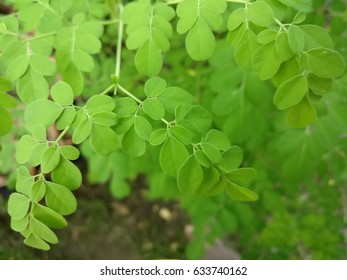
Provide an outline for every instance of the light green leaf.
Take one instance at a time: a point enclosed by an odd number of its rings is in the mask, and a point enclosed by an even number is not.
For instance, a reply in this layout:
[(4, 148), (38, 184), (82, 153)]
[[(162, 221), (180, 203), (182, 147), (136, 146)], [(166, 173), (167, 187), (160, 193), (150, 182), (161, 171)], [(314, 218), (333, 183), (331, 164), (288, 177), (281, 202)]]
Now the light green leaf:
[(76, 110), (75, 108), (71, 106), (72, 107), (65, 107), (63, 111), (59, 117), (56, 122), (56, 126), (58, 130), (62, 130), (72, 124), (75, 119), (76, 115)]
[(38, 144), (37, 141), (28, 135), (25, 135), (21, 137), (16, 146), (16, 159), (19, 164), (23, 164), (27, 162), (29, 159), (34, 149)]
[(282, 32), (277, 36), (275, 44), (276, 44), (276, 51), (279, 56), (282, 60), (282, 61), (286, 61), (293, 57), (294, 55), (289, 44), (288, 37), (288, 33), (286, 32)]
[(152, 132), (152, 127), (150, 123), (144, 118), (140, 116), (136, 116), (134, 122), (134, 128), (139, 137), (140, 137), (144, 140), (148, 141)]
[(161, 120), (164, 116), (165, 113), (164, 108), (160, 101), (156, 98), (146, 98), (142, 104), (142, 108), (143, 110), (151, 119), (156, 120)]
[(101, 155), (105, 156), (110, 154), (116, 150), (117, 150), (119, 146), (118, 143), (118, 137), (114, 131), (111, 128), (103, 126), (96, 124), (94, 124), (92, 129), (90, 141), (91, 145), (95, 152)]
[(180, 190), (181, 191), (185, 193), (193, 193), (198, 189), (201, 184), (203, 180), (203, 172), (202, 168), (199, 163), (196, 159), (194, 155), (191, 155), (183, 164), (180, 168), (178, 172), (177, 182)]
[(345, 65), (344, 61), (341, 55), (337, 51), (329, 49), (323, 48), (317, 48), (311, 50), (307, 52), (309, 68), (312, 73), (321, 78), (336, 78), (340, 76), (344, 73)]
[(16, 191), (21, 193), (28, 197), (30, 197), (31, 188), (34, 183), (34, 178), (30, 175), (29, 171), (26, 167), (22, 166), (18, 168), (16, 172)]
[(193, 136), (191, 132), (187, 129), (184, 127), (180, 125), (175, 125), (170, 128), (170, 134), (174, 137), (179, 141), (185, 145), (187, 145), (191, 144)]
[(35, 235), (31, 233), (24, 241), (25, 244), (31, 247), (42, 250), (48, 251), (50, 248), (50, 246), (44, 241)]
[(288, 80), (282, 84), (280, 86), (277, 90), (274, 97), (273, 101), (277, 108), (281, 110), (287, 109), (294, 106), (300, 102), (305, 96), (307, 92), (308, 88), (308, 83), (306, 77), (302, 75), (297, 75)]
[(144, 88), (146, 96), (149, 97), (156, 97), (161, 94), (166, 87), (166, 81), (158, 77), (152, 77), (151, 79), (147, 80), (147, 81), (145, 84), (145, 88)]
[(10, 132), (12, 127), (13, 122), (13, 118), (12, 116), (7, 110), (0, 106), (0, 124), (1, 122), (0, 129), (0, 136), (4, 135)]
[(254, 201), (258, 200), (258, 195), (248, 189), (244, 188), (232, 183), (227, 183), (226, 190), (227, 195), (231, 198), (238, 201)]
[(162, 147), (160, 153), (160, 164), (165, 173), (172, 176), (177, 176), (178, 172), (178, 171), (182, 165), (186, 160), (188, 158), (189, 154), (185, 146), (173, 137), (169, 136)]
[(245, 20), (247, 16), (245, 8), (238, 8), (231, 13), (228, 20), (228, 27), (229, 31), (232, 31), (239, 27)]
[(74, 100), (74, 95), (72, 89), (70, 85), (62, 81), (60, 81), (53, 85), (53, 86), (51, 89), (51, 95), (54, 101), (59, 104), (62, 105), (72, 105)]
[(20, 219), (17, 219), (11, 218), (11, 223), (10, 225), (12, 230), (17, 231), (15, 232), (20, 232), (26, 229), (29, 223), (29, 219), (28, 215), (27, 215)]
[(45, 200), (48, 207), (62, 215), (67, 215), (71, 214), (76, 211), (77, 206), (77, 202), (76, 199), (72, 193), (69, 189), (61, 185), (55, 183), (49, 182), (47, 182), (46, 188), (46, 195)]
[(57, 166), (60, 160), (60, 153), (58, 147), (52, 146), (53, 147), (49, 147), (43, 154), (41, 162), (41, 171), (44, 173), (48, 173), (54, 170)]
[(236, 169), (241, 165), (243, 158), (243, 153), (241, 149), (237, 146), (232, 146), (231, 148), (225, 151), (222, 155), (222, 160), (218, 163), (218, 167), (225, 172), (230, 172)]
[(30, 56), (30, 66), (37, 72), (43, 75), (44, 76), (51, 76), (55, 74), (56, 70), (56, 66), (53, 61), (49, 59), (49, 57), (38, 54), (34, 54)]
[(305, 39), (303, 31), (297, 26), (295, 25), (291, 25), (288, 30), (288, 39), (290, 47), (293, 52), (293, 53), (297, 54), (301, 53), (304, 49), (305, 43)]
[(30, 228), (34, 235), (38, 236), (37, 237), (42, 239), (48, 242), (53, 244), (57, 244), (58, 243), (58, 239), (54, 232), (50, 229), (44, 224), (35, 218), (33, 216), (30, 220)]
[(27, 72), (21, 77), (19, 79), (17, 85), (17, 90), (19, 98), (26, 103), (29, 103), (36, 100), (41, 99), (45, 99), (48, 97), (49, 93), (49, 87), (47, 82), (45, 78), (40, 74), (32, 69), (29, 68)]
[(179, 122), (179, 123), (187, 128), (197, 132), (203, 132), (207, 130), (210, 126), (212, 122), (210, 113), (203, 107), (202, 106), (194, 105), (189, 110), (186, 114), (184, 118), (184, 120), (188, 121), (188, 123), (186, 122)]
[(306, 25), (300, 25), (299, 28), (303, 31), (305, 39), (305, 50), (309, 50), (315, 48), (319, 48), (321, 47), (326, 48), (333, 49), (334, 45), (332, 40), (327, 30), (321, 27), (322, 26), (308, 24)]
[(193, 99), (192, 95), (188, 92), (178, 87), (169, 87), (164, 90), (160, 96), (158, 96), (158, 100), (161, 102), (164, 107), (165, 111), (169, 113), (174, 114), (177, 105), (182, 105), (188, 108), (189, 107), (191, 106)]
[(75, 160), (79, 158), (80, 154), (79, 150), (76, 147), (72, 146), (60, 146), (59, 148), (62, 156), (69, 160)]
[(227, 136), (222, 132), (218, 130), (212, 129), (207, 134), (205, 140), (205, 142), (207, 142), (213, 145), (219, 149), (220, 150), (224, 151), (230, 148), (231, 145), (229, 140)]
[(209, 160), (213, 163), (217, 163), (221, 161), (222, 157), (220, 152), (218, 149), (218, 148), (211, 144), (206, 142), (202, 143), (201, 142), (201, 147), (203, 151)]
[(100, 40), (96, 37), (92, 35), (86, 34), (78, 34), (76, 37), (76, 48), (80, 49), (89, 54), (96, 54), (100, 52), (102, 46)]
[(251, 29), (246, 29), (239, 42), (236, 46), (234, 56), (235, 54), (235, 59), (238, 65), (243, 68), (247, 70), (252, 70), (252, 58), (256, 50), (259, 46), (256, 36)]
[(131, 98), (129, 97), (123, 97), (115, 100), (115, 113), (119, 116), (124, 116), (133, 115), (137, 109), (138, 107), (137, 103)]
[(280, 67), (281, 63), (281, 59), (279, 55), (277, 55), (275, 42), (271, 42), (271, 43), (262, 46), (258, 48), (253, 57), (253, 66), (255, 70), (256, 68), (257, 74), (260, 80), (266, 80), (272, 78), (278, 71)]
[(301, 102), (291, 109), (287, 114), (287, 119), (286, 117), (287, 122), (291, 127), (296, 128), (304, 128), (309, 125), (313, 123), (316, 118), (317, 113), (313, 106), (310, 103), (307, 99), (308, 98), (304, 98)]
[(99, 113), (106, 112), (112, 112), (115, 107), (115, 103), (112, 97), (104, 95), (95, 95), (97, 96), (92, 96), (87, 102), (85, 106), (91, 116), (92, 115)]
[(100, 113), (94, 114), (92, 117), (95, 123), (105, 126), (112, 126), (118, 123), (118, 115), (112, 112), (102, 112)]
[(47, 139), (46, 130), (44, 126), (40, 124), (36, 126), (35, 127), (32, 131), (32, 134), (33, 138), (40, 142), (45, 142)]
[(81, 186), (82, 182), (82, 176), (80, 170), (70, 161), (65, 158), (61, 157), (59, 163), (55, 169), (53, 171), (51, 175), (54, 183), (61, 185), (73, 191), (77, 189)]
[(306, 18), (306, 13), (303, 11), (299, 11), (295, 16), (293, 20), (293, 24), (299, 24), (303, 22)]
[(82, 143), (84, 140), (88, 138), (88, 137), (91, 133), (93, 124), (92, 123), (91, 119), (85, 118), (87, 119), (81, 119), (83, 120), (79, 123), (74, 132), (72, 138), (73, 143), (78, 144)]
[(35, 204), (33, 208), (33, 215), (36, 219), (40, 221), (46, 225), (51, 228), (63, 228), (67, 226), (67, 222), (64, 217), (51, 209), (47, 207), (43, 206), (39, 204)]
[(25, 122), (28, 129), (33, 129), (36, 125), (41, 124), (45, 126), (45, 128), (47, 128), (55, 122), (60, 115), (63, 110), (63, 108), (59, 105), (49, 100), (38, 100), (29, 104), (25, 111)]
[(272, 9), (269, 5), (262, 1), (258, 1), (250, 4), (247, 9), (247, 16), (250, 21), (259, 26), (266, 27), (270, 27), (275, 23), (274, 20), (274, 14)]
[(6, 77), (7, 77), (12, 81), (14, 81), (24, 75), (24, 74), (27, 70), (29, 66), (30, 60), (30, 56), (26, 55), (21, 55), (12, 61), (6, 70)]
[(240, 168), (230, 172), (225, 175), (228, 181), (232, 183), (234, 183), (238, 185), (246, 185), (253, 181), (256, 178), (257, 174), (256, 170), (253, 168)]
[(333, 83), (331, 79), (320, 78), (314, 75), (315, 74), (310, 74), (308, 77), (308, 84), (313, 93), (317, 95), (324, 95), (328, 93), (332, 88), (333, 87)]
[(213, 196), (222, 193), (225, 189), (226, 185), (221, 183), (220, 182), (220, 181), (224, 182), (225, 181), (220, 178), (220, 175), (218, 171), (213, 167), (206, 169), (203, 170), (203, 183), (202, 181), (199, 191), (198, 189), (198, 193), (202, 195)]
[(195, 156), (197, 160), (200, 164), (201, 165), (207, 168), (210, 168), (211, 167), (211, 163), (210, 161), (202, 150), (199, 150), (195, 151)]
[(46, 191), (46, 186), (44, 180), (40, 179), (41, 180), (36, 181), (33, 185), (31, 189), (30, 199), (34, 202), (38, 202), (42, 200), (45, 195)]
[(158, 129), (154, 131), (153, 131), (149, 139), (149, 143), (153, 146), (161, 145), (166, 139), (168, 135), (168, 133), (167, 129)]
[(9, 197), (8, 204), (8, 212), (11, 217), (18, 220), (18, 219), (22, 219), (28, 212), (30, 204), (30, 202), (29, 198), (19, 193), (14, 193)]
[(74, 92), (74, 96), (79, 95), (82, 93), (84, 86), (84, 79), (82, 74), (80, 70), (72, 63), (70, 65), (63, 70), (65, 71), (61, 71), (62, 77), (63, 75), (63, 80), (70, 85)]
[(132, 116), (126, 116), (124, 117), (119, 119), (119, 121), (113, 128), (113, 129), (116, 133), (116, 134), (120, 135), (125, 133), (133, 126), (134, 122), (134, 117)]
[(48, 146), (47, 142), (43, 142), (45, 143), (40, 143), (35, 146), (30, 156), (29, 157), (29, 164), (33, 166), (37, 166), (40, 164), (41, 164), (42, 157), (44, 153), (48, 148)]
[(124, 134), (122, 141), (122, 146), (125, 152), (133, 156), (138, 157), (142, 156), (145, 153), (146, 149), (146, 142), (139, 136), (135, 130), (134, 126), (130, 126), (132, 127)]
[(6, 108), (11, 108), (16, 107), (17, 103), (18, 103), (16, 99), (13, 97), (7, 94), (0, 91), (0, 106), (2, 106)]
[(215, 39), (213, 34), (205, 20), (198, 18), (194, 25), (190, 30), (186, 38), (185, 42), (186, 48), (188, 53), (191, 58), (197, 61), (205, 60), (210, 57), (215, 47)]
[(160, 49), (159, 49), (153, 41), (149, 40), (145, 42), (145, 43), (137, 52), (135, 58), (135, 63), (136, 67), (140, 74), (148, 76), (153, 76), (157, 75), (160, 71), (162, 67), (163, 61)]

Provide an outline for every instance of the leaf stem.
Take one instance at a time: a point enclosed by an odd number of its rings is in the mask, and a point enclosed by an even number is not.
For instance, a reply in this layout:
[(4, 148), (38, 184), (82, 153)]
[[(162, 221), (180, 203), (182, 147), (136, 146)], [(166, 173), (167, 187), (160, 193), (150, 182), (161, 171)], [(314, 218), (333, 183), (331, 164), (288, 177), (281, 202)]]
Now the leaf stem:
[(120, 85), (117, 85), (117, 89), (118, 88), (125, 94), (134, 100), (139, 104), (142, 104), (143, 102), (135, 96)]
[(117, 85), (113, 84), (99, 94), (100, 95), (105, 95), (114, 89), (115, 89), (116, 86)]
[[(115, 75), (117, 78), (119, 83), (120, 76), (121, 60), (122, 48), (123, 34), (124, 24), (122, 18), (123, 9), (123, 5), (121, 3), (118, 5), (119, 9), (119, 13), (118, 32), (117, 46), (116, 55), (116, 62)], [(117, 93), (117, 87), (115, 87), (114, 90), (114, 95), (118, 94)]]
[(68, 131), (70, 128), (70, 126), (67, 126), (60, 134), (56, 140), (54, 142), (55, 144), (59, 144), (58, 143), (64, 136)]

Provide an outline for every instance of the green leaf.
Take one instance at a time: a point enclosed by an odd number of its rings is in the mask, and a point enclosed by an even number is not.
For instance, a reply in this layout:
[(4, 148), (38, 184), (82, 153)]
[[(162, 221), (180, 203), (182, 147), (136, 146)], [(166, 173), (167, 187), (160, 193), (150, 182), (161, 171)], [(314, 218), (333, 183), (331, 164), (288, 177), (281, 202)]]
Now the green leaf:
[(140, 137), (144, 140), (148, 141), (152, 132), (152, 127), (150, 123), (144, 118), (140, 116), (136, 116), (134, 122), (134, 128), (139, 137)]
[(266, 80), (272, 78), (278, 71), (280, 67), (281, 63), (281, 59), (279, 55), (277, 55), (275, 42), (273, 42), (266, 45), (264, 45), (258, 48), (253, 57), (253, 66), (255, 70), (256, 68), (257, 74), (260, 80)]
[(116, 150), (117, 150), (119, 146), (118, 143), (118, 137), (114, 131), (111, 128), (96, 124), (94, 124), (91, 133), (90, 143), (95, 152), (101, 155), (105, 156), (110, 154)]
[(231, 13), (228, 20), (228, 30), (231, 31), (235, 30), (236, 29), (243, 23), (244, 23), (247, 16), (245, 8), (238, 8)]
[(333, 50), (324, 48), (317, 48), (311, 50), (307, 52), (309, 68), (312, 73), (321, 78), (336, 78), (340, 76), (344, 73), (345, 65), (344, 61), (341, 55), (337, 52)]
[(16, 99), (13, 97), (9, 95), (2, 92), (0, 92), (0, 106), (2, 106), (6, 108), (12, 108), (16, 107), (17, 103), (18, 103)]
[(124, 117), (119, 119), (119, 122), (113, 128), (113, 129), (116, 133), (117, 134), (123, 134), (125, 133), (133, 126), (134, 122), (134, 117), (132, 116), (126, 116)]
[(58, 130), (62, 130), (72, 124), (75, 119), (76, 115), (76, 110), (75, 108), (71, 106), (72, 107), (65, 107), (63, 111), (59, 117), (56, 122), (56, 126)]
[(21, 137), (16, 146), (16, 159), (18, 163), (23, 164), (27, 162), (34, 149), (38, 144), (33, 138), (27, 135), (25, 135)]
[(60, 146), (59, 148), (62, 156), (69, 160), (75, 160), (79, 158), (80, 154), (79, 150), (76, 147), (72, 146)]
[(295, 25), (291, 25), (288, 30), (288, 39), (290, 47), (293, 52), (293, 53), (297, 54), (301, 53), (304, 49), (305, 43), (305, 39), (303, 31), (297, 26)]
[(307, 25), (300, 25), (299, 28), (303, 31), (305, 39), (305, 50), (309, 50), (315, 48), (320, 48), (320, 47), (332, 49), (334, 45), (330, 36), (328, 32), (323, 28), (317, 25), (313, 25), (309, 24)]
[(135, 58), (135, 63), (136, 67), (140, 74), (148, 76), (153, 76), (157, 75), (160, 71), (162, 67), (163, 61), (160, 49), (157, 46), (152, 40), (148, 40), (137, 52)]
[(124, 116), (133, 115), (136, 111), (138, 107), (137, 103), (131, 98), (129, 97), (123, 97), (115, 100), (115, 113), (119, 116)]
[(146, 143), (138, 134), (135, 130), (134, 126), (130, 126), (132, 127), (124, 134), (122, 141), (122, 146), (124, 151), (129, 154), (136, 157), (140, 157), (141, 156), (145, 153), (146, 149)]
[(166, 173), (171, 176), (177, 176), (178, 172), (178, 171), (182, 165), (186, 160), (188, 158), (189, 154), (185, 146), (173, 137), (169, 136), (162, 147), (160, 153), (160, 164), (165, 173)]
[(41, 180), (36, 181), (33, 185), (31, 189), (30, 199), (34, 202), (38, 202), (42, 200), (45, 195), (46, 191), (46, 186), (44, 180), (40, 179)]
[(158, 129), (154, 131), (153, 131), (149, 139), (149, 143), (153, 146), (157, 146), (162, 144), (166, 139), (168, 135), (168, 133), (167, 129)]
[(247, 70), (251, 70), (252, 68), (252, 58), (259, 45), (256, 36), (251, 29), (246, 29), (246, 30), (243, 34), (239, 42), (236, 46), (234, 56), (235, 54), (235, 59), (238, 65), (243, 68)]
[(190, 57), (196, 61), (200, 61), (208, 59), (211, 55), (215, 47), (215, 39), (213, 34), (205, 20), (201, 18), (198, 18), (194, 25), (190, 30), (186, 38), (185, 43), (187, 51)]
[(182, 105), (186, 107), (190, 107), (192, 103), (193, 98), (191, 94), (188, 92), (180, 88), (176, 87), (169, 87), (164, 90), (160, 96), (158, 96), (158, 100), (161, 102), (164, 107), (165, 111), (169, 113), (174, 114), (177, 105)]
[(276, 51), (279, 56), (282, 60), (282, 61), (286, 61), (293, 57), (294, 55), (289, 44), (288, 33), (286, 32), (282, 32), (277, 36), (275, 44), (276, 44)]
[(156, 120), (161, 120), (164, 116), (165, 113), (164, 108), (160, 101), (157, 100), (159, 99), (153, 98), (146, 98), (142, 104), (142, 108), (143, 110), (151, 119)]
[(258, 200), (258, 195), (255, 193), (247, 189), (236, 185), (237, 184), (227, 183), (226, 190), (227, 195), (231, 198), (238, 201), (254, 201)]
[(260, 2), (254, 2), (249, 5), (247, 9), (247, 16), (250, 21), (259, 26), (265, 27), (269, 27), (273, 25), (274, 23), (274, 14), (272, 9), (269, 5), (262, 1), (258, 1)]
[(44, 153), (42, 157), (41, 164), (41, 171), (44, 173), (48, 173), (54, 170), (57, 166), (60, 160), (60, 153), (58, 147), (52, 146), (53, 147), (49, 147)]
[(274, 97), (273, 101), (277, 108), (281, 110), (287, 109), (294, 106), (300, 102), (305, 96), (307, 92), (308, 88), (308, 83), (306, 77), (302, 75), (298, 75), (293, 77), (282, 84), (280, 86), (277, 90)]
[(190, 107), (189, 111), (185, 114), (184, 120), (188, 121), (189, 125), (186, 124), (188, 123), (181, 124), (183, 125), (187, 127), (187, 128), (197, 132), (203, 132), (207, 130), (210, 126), (212, 122), (210, 113), (203, 107), (201, 106), (195, 105), (191, 107)]
[(35, 235), (34, 234), (30, 234), (24, 241), (25, 244), (31, 247), (42, 250), (48, 251), (50, 248), (50, 246), (44, 241)]
[(16, 174), (16, 191), (21, 193), (28, 197), (30, 196), (31, 188), (34, 183), (34, 179), (33, 178), (30, 174), (28, 169), (26, 167), (22, 166), (18, 168)]
[(12, 61), (6, 70), (6, 77), (7, 77), (12, 81), (14, 81), (24, 75), (24, 74), (27, 70), (29, 66), (30, 60), (30, 56), (26, 55), (21, 55)]
[(222, 156), (218, 148), (211, 144), (206, 142), (202, 143), (201, 142), (201, 147), (203, 151), (209, 160), (213, 163), (217, 163), (221, 161), (222, 157)]
[(74, 132), (72, 138), (73, 143), (78, 144), (82, 143), (85, 139), (86, 140), (91, 133), (93, 124), (91, 120), (88, 118), (84, 119), (81, 119), (83, 120), (79, 123)]
[(293, 24), (299, 24), (303, 22), (306, 18), (306, 13), (303, 11), (299, 11), (295, 16), (293, 22)]
[(45, 143), (40, 143), (35, 146), (29, 158), (29, 164), (33, 166), (37, 166), (40, 164), (41, 164), (42, 157), (44, 153), (48, 148), (48, 146), (47, 142), (43, 142)]
[(77, 202), (76, 199), (72, 193), (69, 189), (61, 185), (55, 183), (49, 182), (48, 181), (46, 187), (47, 187), (45, 200), (48, 207), (62, 215), (67, 215), (71, 214), (76, 211), (77, 206)]
[(160, 95), (166, 87), (166, 81), (158, 77), (153, 77), (150, 79), (146, 81), (144, 90), (147, 97), (156, 97)]
[(33, 215), (36, 219), (40, 221), (46, 225), (51, 228), (63, 228), (67, 226), (67, 222), (64, 217), (51, 209), (47, 207), (43, 206), (39, 204), (35, 204), (33, 208)]
[(5, 78), (0, 76), (0, 91), (2, 92), (6, 92), (12, 89), (12, 83), (8, 80)]
[(63, 80), (70, 85), (74, 92), (74, 96), (79, 95), (82, 93), (84, 86), (84, 79), (82, 74), (80, 70), (72, 63), (70, 63), (69, 66), (64, 69), (64, 71), (61, 71), (62, 77), (63, 75)]
[(27, 72), (21, 77), (19, 79), (17, 85), (17, 90), (19, 98), (26, 103), (29, 103), (36, 100), (41, 99), (47, 99), (47, 98), (49, 94), (49, 87), (47, 82), (45, 78), (40, 74), (32, 69), (29, 68)]
[(180, 190), (181, 191), (185, 193), (192, 193), (196, 191), (199, 187), (203, 180), (203, 172), (202, 168), (199, 163), (196, 159), (194, 155), (191, 155), (183, 164), (180, 168), (178, 172), (177, 183), (178, 181), (178, 186)]
[(77, 189), (81, 186), (82, 182), (82, 176), (80, 170), (70, 161), (65, 158), (61, 157), (59, 163), (55, 169), (53, 171), (51, 175), (54, 183), (61, 185), (71, 190), (72, 191)]
[(317, 113), (313, 106), (310, 103), (307, 99), (308, 98), (304, 98), (301, 102), (291, 109), (287, 114), (286, 120), (289, 125), (294, 128), (304, 128), (309, 125), (313, 123), (316, 118)]
[(307, 12), (311, 10), (311, 1), (309, 0), (279, 0), (279, 1), (287, 6), (291, 7), (297, 10), (302, 10)]
[(59, 105), (49, 100), (38, 100), (29, 104), (25, 111), (25, 122), (28, 129), (33, 129), (36, 125), (40, 124), (44, 125), (46, 129), (54, 123), (58, 118), (64, 109)]
[(174, 137), (179, 141), (185, 145), (187, 145), (191, 144), (192, 140), (192, 134), (189, 130), (184, 127), (180, 125), (175, 125), (170, 128), (170, 134)]
[(89, 54), (96, 54), (100, 52), (102, 46), (100, 40), (96, 37), (92, 35), (86, 34), (77, 34), (76, 39), (76, 48), (80, 49)]
[(115, 103), (112, 97), (105, 95), (95, 95), (97, 96), (92, 96), (87, 102), (85, 106), (91, 116), (92, 115), (99, 113), (106, 112), (112, 112), (115, 107)]
[(48, 242), (53, 244), (57, 244), (58, 243), (58, 239), (54, 232), (51, 229), (41, 222), (33, 217), (30, 220), (30, 227), (34, 235), (38, 236), (37, 237), (42, 239)]
[(238, 185), (246, 185), (253, 181), (256, 178), (257, 174), (256, 170), (252, 168), (240, 168), (235, 170), (234, 170), (225, 175), (227, 176), (226, 177), (229, 182), (234, 183)]
[(332, 88), (333, 87), (333, 83), (331, 79), (328, 79), (320, 78), (312, 74), (311, 73), (308, 77), (308, 84), (313, 93), (317, 95), (324, 95), (328, 93)]
[(45, 142), (47, 139), (46, 130), (44, 126), (40, 124), (36, 126), (35, 127), (32, 131), (32, 134), (33, 138), (40, 142)]
[(18, 219), (16, 220), (21, 219), (27, 214), (29, 210), (30, 202), (29, 198), (28, 198), (22, 194), (18, 193), (12, 193), (8, 201), (8, 212), (11, 217), (11, 218)]
[(225, 172), (230, 172), (236, 169), (241, 165), (243, 158), (243, 153), (241, 149), (237, 146), (232, 146), (231, 148), (225, 151), (222, 155), (222, 160), (218, 163), (218, 167)]
[(197, 160), (200, 164), (201, 165), (207, 168), (210, 168), (211, 167), (211, 163), (209, 159), (207, 157), (205, 153), (201, 150), (197, 150), (196, 152), (195, 150), (195, 156)]
[(224, 151), (230, 148), (231, 145), (229, 140), (227, 136), (222, 132), (218, 130), (212, 129), (207, 134), (205, 140), (205, 142), (212, 144), (220, 150)]
[(51, 76), (55, 74), (56, 70), (56, 66), (54, 63), (49, 57), (38, 54), (34, 54), (30, 56), (30, 66), (37, 72), (44, 76)]
[(72, 105), (74, 100), (74, 95), (72, 89), (70, 85), (62, 81), (60, 81), (53, 85), (53, 86), (51, 89), (51, 95), (54, 101), (59, 104), (62, 105)]
[(219, 173), (215, 168), (211, 167), (212, 168), (204, 169), (203, 176), (203, 181), (199, 190), (199, 194), (211, 196), (219, 194), (225, 190), (225, 183), (224, 185), (219, 183), (221, 181), (225, 182), (223, 181), (225, 180), (221, 180)]
[(20, 219), (17, 219), (11, 218), (11, 229), (17, 232), (20, 232), (26, 229), (29, 223), (29, 219), (28, 215), (27, 215)]
[(112, 126), (118, 123), (118, 115), (112, 112), (102, 112), (100, 113), (94, 114), (92, 117), (95, 123), (96, 123), (103, 126)]
[(13, 122), (13, 118), (12, 116), (7, 110), (0, 106), (0, 124), (1, 122), (0, 129), (0, 136), (4, 135), (10, 132), (12, 127)]

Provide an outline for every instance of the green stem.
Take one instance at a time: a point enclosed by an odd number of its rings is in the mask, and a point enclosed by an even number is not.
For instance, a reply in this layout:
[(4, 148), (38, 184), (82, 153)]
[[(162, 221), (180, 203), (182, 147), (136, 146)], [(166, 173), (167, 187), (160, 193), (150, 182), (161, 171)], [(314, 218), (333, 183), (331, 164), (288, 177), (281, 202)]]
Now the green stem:
[(57, 34), (57, 32), (52, 32), (48, 33), (37, 36), (30, 38), (27, 39), (27, 41), (32, 41), (45, 38), (48, 37), (53, 36)]
[(116, 85), (114, 84), (110, 86), (99, 94), (100, 95), (105, 95), (114, 89), (115, 89)]
[(247, 3), (250, 1), (246, 0), (226, 0), (226, 2), (235, 3)]
[(117, 85), (118, 88), (125, 94), (137, 102), (138, 104), (142, 104), (143, 102), (139, 99), (124, 88), (121, 85)]
[[(115, 75), (117, 78), (119, 83), (120, 77), (121, 60), (122, 48), (123, 34), (124, 24), (122, 18), (123, 9), (123, 5), (121, 3), (118, 5), (119, 9), (119, 14), (118, 33), (117, 45), (116, 56), (116, 60)], [(118, 94), (117, 93), (117, 87), (115, 87), (114, 91), (114, 95)]]
[(114, 24), (119, 23), (120, 19), (112, 19), (114, 20), (102, 21), (98, 22), (103, 25), (110, 25)]
[(68, 131), (70, 128), (70, 126), (67, 126), (60, 134), (56, 140), (54, 142), (55, 144), (59, 144), (58, 143), (64, 136)]

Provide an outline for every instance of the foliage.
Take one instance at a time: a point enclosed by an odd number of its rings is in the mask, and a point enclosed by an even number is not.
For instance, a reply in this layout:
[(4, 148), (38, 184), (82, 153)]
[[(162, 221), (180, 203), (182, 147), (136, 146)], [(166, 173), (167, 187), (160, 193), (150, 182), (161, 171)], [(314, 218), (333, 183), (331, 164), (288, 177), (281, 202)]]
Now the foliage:
[[(312, 233), (330, 220), (334, 229), (343, 228), (343, 221), (337, 212), (339, 208), (338, 194), (345, 194), (346, 171), (344, 163), (346, 155), (346, 120), (344, 92), (347, 86), (344, 74), (346, 51), (344, 47), (346, 15), (342, 13), (344, 5), (323, 6), (323, 1), (229, 1), (223, 0), (139, 1), (59, 0), (9, 0), (16, 12), (0, 18), (0, 70), (3, 76), (0, 80), (0, 136), (9, 133), (14, 119), (16, 124), (11, 133), (13, 139), (1, 138), (4, 145), (4, 157), (8, 159), (16, 145), (15, 158), (19, 166), (1, 167), (0, 172), (11, 173), (16, 192), (9, 197), (8, 206), (12, 229), (23, 235), (27, 245), (46, 251), (59, 240), (52, 229), (66, 227), (66, 216), (76, 211), (77, 201), (73, 193), (82, 183), (82, 174), (74, 163), (82, 155), (88, 162), (88, 180), (93, 183), (109, 183), (112, 195), (122, 199), (131, 193), (128, 180), (143, 172), (149, 184), (149, 198), (177, 199), (189, 214), (194, 226), (193, 239), (187, 250), (187, 257), (196, 258), (201, 255), (205, 242), (213, 243), (216, 238), (238, 233), (239, 245), (245, 255), (253, 258), (255, 248), (278, 248), (264, 253), (265, 257), (284, 257), (341, 258), (341, 249), (326, 250), (312, 242)], [(319, 238), (334, 248), (341, 246), (342, 233), (328, 231)], [(295, 245), (301, 248), (301, 255), (291, 255), (289, 248)], [(327, 19), (316, 18), (319, 9), (326, 9)], [(234, 201), (255, 201), (259, 196), (254, 191), (260, 194), (259, 202), (249, 204)], [(257, 178), (252, 191), (247, 187)], [(254, 233), (260, 231), (259, 238), (254, 242)], [(290, 233), (291, 239), (278, 237)], [(289, 213), (290, 209), (297, 211), (292, 217)], [(283, 110), (287, 111), (284, 123)]]

